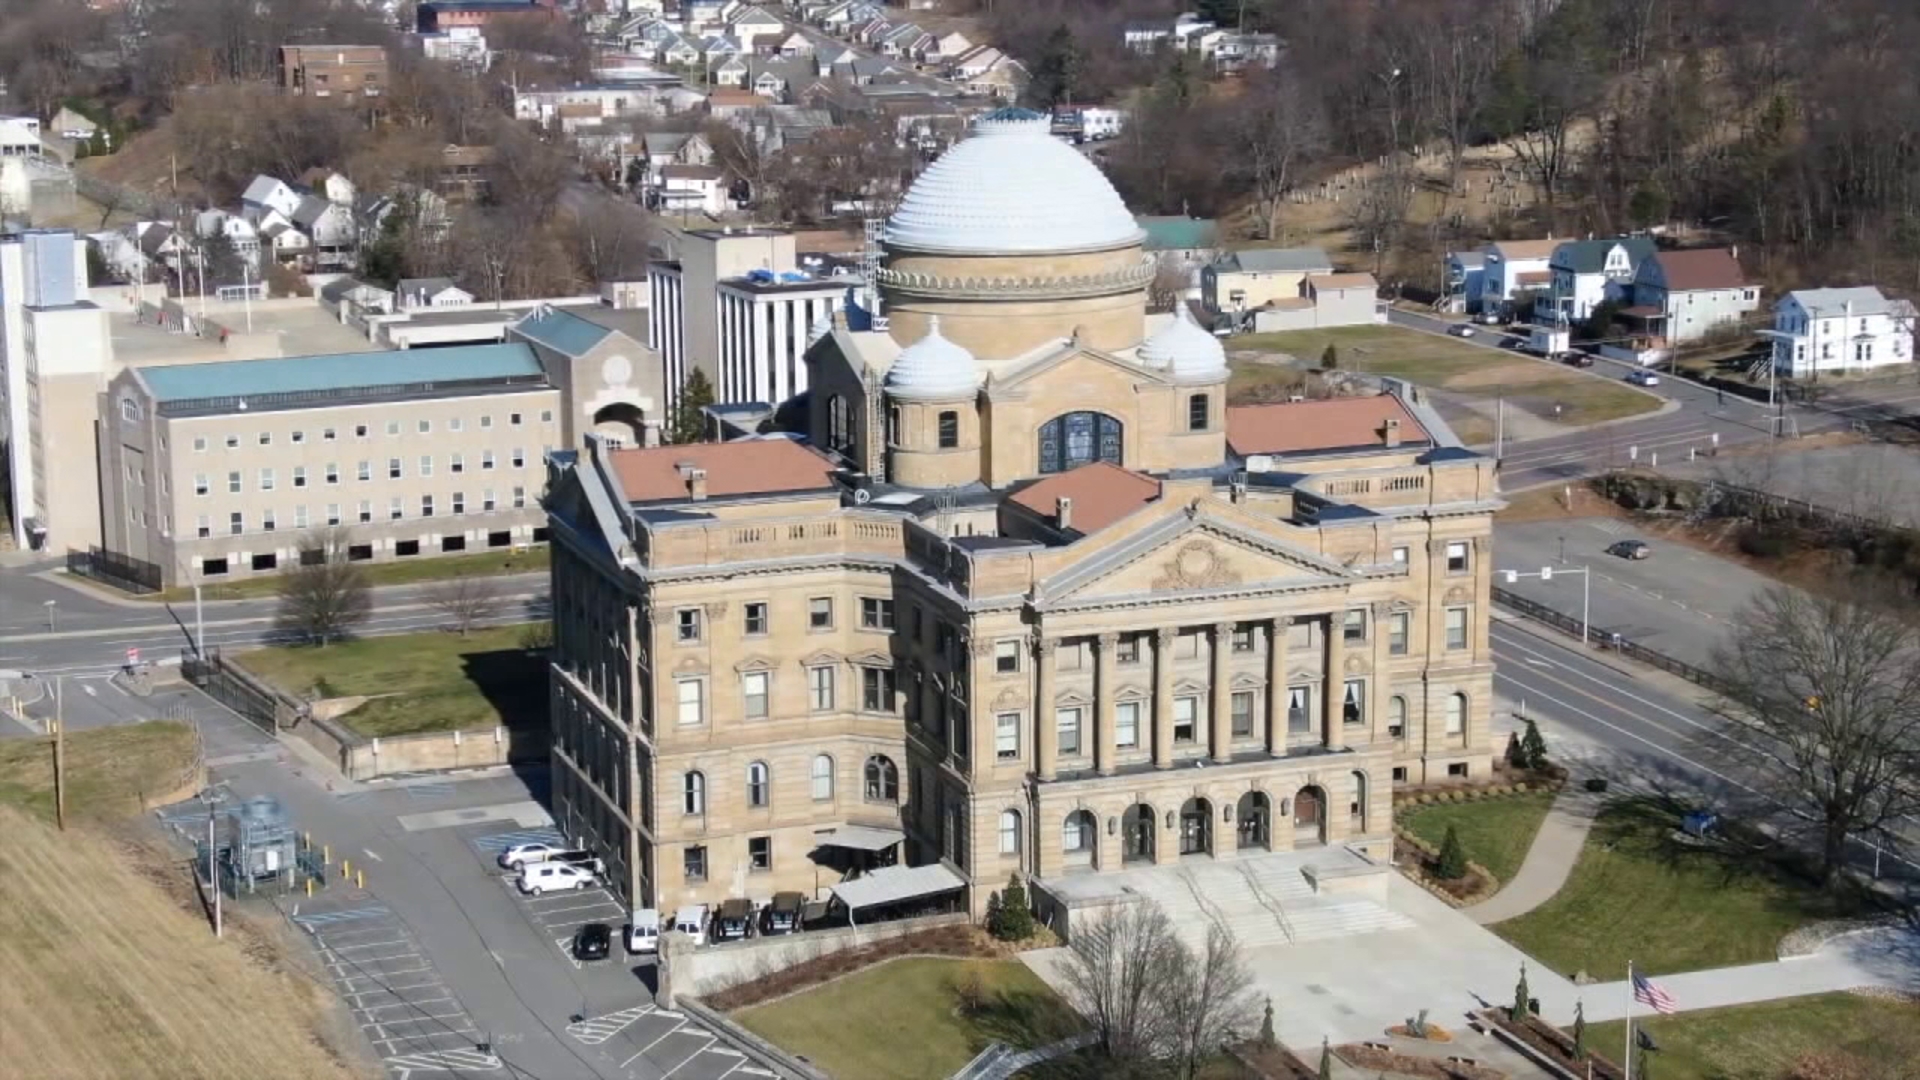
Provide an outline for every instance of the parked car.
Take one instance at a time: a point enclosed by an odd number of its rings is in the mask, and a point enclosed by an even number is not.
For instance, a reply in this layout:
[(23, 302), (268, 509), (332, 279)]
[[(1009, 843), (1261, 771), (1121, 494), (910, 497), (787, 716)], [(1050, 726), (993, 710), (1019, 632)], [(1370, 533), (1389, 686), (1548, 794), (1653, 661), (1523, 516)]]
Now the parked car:
[(1501, 325), (1504, 321), (1502, 314), (1497, 311), (1488, 311), (1481, 313), (1478, 317), (1478, 321), (1484, 325), (1493, 326)]
[(706, 905), (690, 905), (682, 908), (675, 912), (672, 929), (689, 937), (695, 946), (705, 945), (707, 940), (706, 934), (708, 918), (708, 910)]
[(567, 889), (582, 890), (592, 887), (598, 883), (598, 876), (590, 870), (564, 863), (542, 862), (523, 866), (517, 886), (522, 893), (537, 896), (552, 891)]
[(1637, 369), (1627, 373), (1626, 381), (1642, 387), (1649, 387), (1658, 385), (1660, 381), (1659, 376), (1651, 370)]
[(556, 845), (538, 842), (511, 845), (504, 849), (498, 857), (498, 862), (501, 867), (515, 870), (524, 864), (548, 861), (550, 856), (561, 849)]
[(1651, 551), (1649, 544), (1639, 540), (1621, 540), (1612, 544), (1606, 549), (1605, 553), (1630, 560), (1642, 560), (1650, 557)]
[(771, 902), (763, 911), (761, 931), (764, 935), (773, 936), (790, 934), (800, 930), (804, 905), (804, 895), (798, 892), (782, 892), (774, 895)]
[(715, 944), (746, 939), (751, 933), (754, 911), (751, 901), (743, 898), (732, 898), (723, 901), (711, 924), (711, 938)]
[(612, 933), (610, 927), (603, 923), (590, 923), (581, 927), (575, 936), (572, 946), (574, 958), (581, 961), (594, 961), (607, 959), (610, 954)]
[(659, 911), (650, 908), (634, 910), (627, 928), (626, 948), (630, 955), (657, 954), (661, 920)]
[(1464, 324), (1456, 324), (1449, 328), (1448, 333), (1454, 336), (1465, 338), (1470, 338), (1474, 336), (1476, 332), (1474, 328), (1470, 325)]
[(1594, 367), (1595, 359), (1591, 354), (1577, 351), (1569, 351), (1560, 354), (1560, 360), (1569, 365), (1584, 368)]

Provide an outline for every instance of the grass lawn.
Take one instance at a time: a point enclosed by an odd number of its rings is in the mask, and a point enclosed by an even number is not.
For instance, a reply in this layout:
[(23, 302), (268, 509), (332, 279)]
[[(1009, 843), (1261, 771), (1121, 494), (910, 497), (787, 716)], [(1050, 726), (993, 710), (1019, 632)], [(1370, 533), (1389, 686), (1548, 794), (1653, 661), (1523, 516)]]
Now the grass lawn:
[[(1284, 352), (1316, 366), (1330, 343), (1337, 349), (1340, 369), (1400, 378), (1457, 396), (1488, 399), (1503, 395), (1511, 407), (1525, 408), (1548, 417), (1554, 404), (1564, 406), (1558, 422), (1576, 426), (1653, 411), (1661, 401), (1622, 382), (1503, 351), (1497, 351), (1437, 335), (1386, 325), (1368, 325), (1250, 335), (1229, 340), (1232, 351)], [(1289, 369), (1241, 362), (1235, 366), (1229, 393), (1272, 381), (1292, 382), (1296, 374)]]
[[(1800, 1055), (1816, 1053), (1856, 1060), (1865, 1066), (1857, 1072), (1832, 1075), (1899, 1075), (1920, 1057), (1920, 1005), (1837, 993), (1636, 1020), (1636, 1028), (1647, 1028), (1660, 1048), (1653, 1059), (1651, 1073), (1661, 1080), (1776, 1080)], [(1624, 1050), (1624, 1020), (1590, 1025), (1587, 1044), (1617, 1061)]]
[(530, 652), (521, 645), (526, 625), (482, 628), (465, 637), (442, 631), (349, 640), (325, 646), (281, 646), (239, 654), (243, 667), (301, 697), (317, 689), (320, 697), (377, 696), (342, 718), (361, 735), (376, 737), (497, 725), (512, 727), (543, 726), (548, 722), (548, 689), (545, 652)]
[(1441, 804), (1409, 808), (1399, 816), (1399, 822), (1422, 839), (1439, 847), (1450, 826), (1456, 828), (1468, 859), (1486, 868), (1501, 884), (1509, 883), (1517, 872), (1554, 798), (1549, 792), (1532, 792), (1522, 795), (1455, 804)]
[[(377, 587), (437, 581), (464, 575), (490, 576), (544, 572), (549, 566), (548, 548), (542, 546), (517, 552), (504, 549), (462, 555), (364, 563), (362, 567), (370, 585)], [(202, 600), (221, 600), (254, 599), (276, 595), (281, 578), (270, 574), (231, 582), (206, 582), (202, 584)], [(190, 601), (193, 597), (192, 587), (174, 587), (158, 593), (136, 595), (135, 599), (170, 602)], [(107, 586), (82, 578), (89, 583), (121, 595)]]
[[(190, 725), (171, 721), (153, 721), (134, 725), (70, 731), (64, 741), (66, 776), (65, 804), (69, 821), (117, 819), (140, 811), (142, 794), (174, 788), (198, 754), (198, 736)], [(54, 820), (52, 748), (49, 737), (0, 740), (0, 801), (48, 821)]]
[[(801, 1054), (837, 1080), (945, 1080), (992, 1040), (1023, 1048), (1042, 1045), (1065, 1036), (1080, 1025), (1078, 1019), (1035, 974), (1018, 961), (905, 958), (877, 966), (787, 998), (736, 1013), (733, 1018), (757, 1034), (794, 1053)], [(969, 973), (977, 973), (987, 990), (985, 1007), (975, 1016), (960, 1015), (954, 986)]]
[(1649, 975), (1774, 960), (1779, 940), (1793, 929), (1816, 920), (1865, 914), (1869, 902), (1856, 892), (1827, 893), (1766, 857), (1685, 845), (1673, 840), (1680, 814), (1659, 803), (1633, 799), (1603, 810), (1565, 887), (1541, 908), (1490, 929), (1565, 976), (1583, 970), (1602, 981), (1623, 979), (1628, 959)]

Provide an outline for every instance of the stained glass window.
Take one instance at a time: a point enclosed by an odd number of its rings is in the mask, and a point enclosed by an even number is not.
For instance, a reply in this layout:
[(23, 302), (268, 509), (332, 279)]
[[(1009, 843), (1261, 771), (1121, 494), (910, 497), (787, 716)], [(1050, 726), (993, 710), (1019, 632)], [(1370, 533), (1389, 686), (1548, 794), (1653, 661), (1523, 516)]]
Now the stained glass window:
[(1098, 460), (1121, 465), (1123, 453), (1123, 426), (1117, 418), (1094, 412), (1073, 412), (1054, 418), (1041, 427), (1039, 443), (1039, 471), (1043, 473), (1066, 471)]

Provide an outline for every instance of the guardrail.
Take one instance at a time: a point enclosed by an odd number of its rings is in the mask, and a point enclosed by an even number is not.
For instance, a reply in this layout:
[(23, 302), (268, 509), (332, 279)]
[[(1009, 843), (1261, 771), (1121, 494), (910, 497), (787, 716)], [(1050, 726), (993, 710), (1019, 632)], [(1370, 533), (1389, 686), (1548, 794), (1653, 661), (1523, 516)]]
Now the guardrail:
[[(1644, 664), (1661, 669), (1717, 693), (1732, 696), (1734, 688), (1732, 684), (1710, 672), (1634, 642), (1617, 633), (1594, 627), (1587, 627), (1588, 642)], [(1496, 586), (1492, 590), (1492, 601), (1524, 617), (1543, 624), (1577, 640), (1582, 637), (1583, 627), (1581, 620)]]

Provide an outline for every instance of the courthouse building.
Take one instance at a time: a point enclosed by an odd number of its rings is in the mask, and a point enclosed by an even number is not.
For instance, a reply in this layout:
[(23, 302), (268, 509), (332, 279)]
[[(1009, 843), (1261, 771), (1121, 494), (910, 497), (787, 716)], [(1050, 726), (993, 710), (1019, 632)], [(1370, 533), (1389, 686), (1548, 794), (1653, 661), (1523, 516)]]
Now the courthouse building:
[(798, 890), (823, 899), (849, 868), (896, 860), (919, 870), (876, 874), (888, 899), (960, 895), (975, 913), (1014, 871), (1049, 882), (1180, 862), (1324, 848), (1378, 864), (1389, 856), (1393, 786), (1481, 780), (1491, 767), (1490, 528), (1499, 499), (1492, 462), (1463, 448), (1419, 392), (1229, 408), (1224, 349), (1186, 315), (1148, 317), (1145, 292), (1154, 270), (1133, 217), (1095, 166), (1050, 136), (1044, 116), (1003, 109), (924, 172), (888, 223), (883, 320), (845, 311), (808, 348), (807, 436), (630, 450), (601, 443), (550, 458), (548, 507), (554, 544), (554, 791), (560, 827), (602, 851), (633, 904), (665, 907)]

